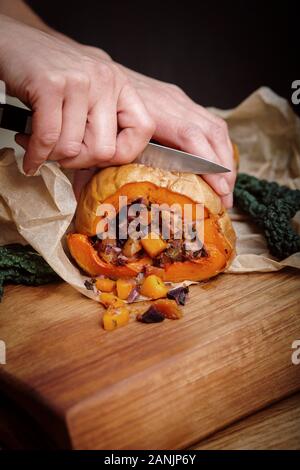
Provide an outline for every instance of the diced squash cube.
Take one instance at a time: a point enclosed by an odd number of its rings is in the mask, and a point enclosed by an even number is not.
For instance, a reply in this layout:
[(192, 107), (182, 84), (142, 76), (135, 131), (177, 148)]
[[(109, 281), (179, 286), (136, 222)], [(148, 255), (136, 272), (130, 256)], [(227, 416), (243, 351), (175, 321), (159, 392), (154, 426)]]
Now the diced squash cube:
[(130, 238), (128, 238), (122, 250), (123, 254), (127, 257), (130, 258), (132, 257), (139, 252), (142, 248), (141, 242), (138, 240), (134, 240)]
[(166, 241), (165, 241), (156, 234), (154, 232), (150, 232), (145, 238), (141, 239), (141, 243), (144, 249), (151, 258), (153, 258), (157, 256), (163, 251), (167, 248), (168, 245)]
[(111, 306), (116, 307), (120, 307), (125, 305), (125, 303), (119, 298), (113, 294), (111, 293), (101, 293), (99, 297), (100, 302), (106, 307), (106, 308)]
[(150, 298), (157, 299), (164, 297), (166, 297), (168, 290), (168, 288), (161, 279), (157, 276), (153, 274), (145, 278), (142, 284), (140, 292), (141, 294), (142, 295)]
[(116, 283), (117, 294), (118, 298), (119, 298), (123, 300), (127, 300), (128, 297), (132, 290), (136, 285), (135, 281), (132, 279), (118, 279)]
[(115, 281), (108, 278), (101, 278), (97, 279), (95, 284), (97, 289), (103, 292), (104, 292), (108, 293), (113, 291), (115, 287), (116, 283)]
[(175, 300), (165, 299), (158, 299), (160, 300), (156, 300), (153, 304), (154, 307), (167, 318), (170, 319), (177, 319), (181, 318), (183, 314), (181, 309), (177, 304)]
[(124, 326), (129, 323), (129, 311), (127, 307), (123, 305), (124, 306), (113, 306), (109, 307), (103, 315), (103, 326), (105, 330), (111, 331), (119, 327)]

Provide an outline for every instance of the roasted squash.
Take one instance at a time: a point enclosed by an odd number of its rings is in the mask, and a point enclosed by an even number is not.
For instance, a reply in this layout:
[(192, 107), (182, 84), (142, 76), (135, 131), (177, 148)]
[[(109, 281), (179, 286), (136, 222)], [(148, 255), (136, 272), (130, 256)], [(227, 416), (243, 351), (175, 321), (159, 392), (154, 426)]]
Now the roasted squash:
[(160, 253), (166, 249), (168, 245), (166, 241), (162, 239), (159, 235), (154, 233), (155, 232), (150, 232), (147, 236), (141, 239), (141, 244), (142, 246), (150, 257), (153, 258), (160, 254)]
[(177, 304), (175, 300), (165, 299), (160, 299), (153, 302), (154, 307), (166, 317), (164, 318), (173, 319), (178, 319), (182, 317), (182, 311), (180, 307)]
[(115, 289), (116, 283), (115, 281), (108, 278), (98, 278), (100, 279), (96, 279), (95, 285), (96, 287), (99, 291), (108, 293), (113, 291)]
[(130, 316), (129, 315), (129, 310), (126, 306), (122, 305), (124, 306), (112, 306), (107, 309), (104, 313), (102, 318), (103, 322), (103, 326), (105, 330), (111, 331), (119, 327), (124, 326), (128, 324)]
[(121, 279), (121, 278), (117, 280), (116, 285), (117, 294), (118, 298), (122, 299), (123, 300), (127, 300), (132, 290), (136, 287), (136, 282), (132, 279)]
[(147, 276), (144, 280), (141, 286), (141, 290), (140, 291), (141, 295), (154, 299), (158, 299), (164, 297), (166, 297), (168, 290), (168, 288), (161, 279), (157, 276), (152, 274), (152, 275)]
[(134, 240), (130, 238), (128, 238), (124, 245), (123, 250), (122, 250), (124, 255), (129, 258), (131, 258), (138, 253), (142, 249), (142, 245), (140, 241), (138, 240)]
[(111, 293), (101, 293), (99, 296), (100, 303), (101, 303), (107, 308), (113, 306), (111, 307), (115, 307), (124, 306), (125, 305), (124, 301), (119, 298), (113, 294)]
[(110, 263), (106, 263), (98, 256), (97, 252), (93, 247), (88, 237), (85, 235), (74, 233), (67, 235), (67, 242), (71, 254), (83, 270), (92, 276), (96, 276), (101, 274), (114, 279), (132, 277), (136, 277), (137, 274), (142, 271), (145, 265), (149, 265), (152, 263), (151, 258), (145, 257), (129, 263), (123, 266), (116, 266)]
[[(130, 164), (105, 169), (96, 174), (84, 189), (78, 206), (76, 218), (76, 226), (78, 233), (68, 235), (67, 240), (71, 254), (81, 268), (92, 276), (103, 275), (112, 279), (127, 278), (134, 278), (140, 273), (153, 274), (164, 281), (179, 282), (186, 280), (193, 280), (198, 281), (210, 278), (223, 271), (229, 264), (235, 254), (235, 235), (228, 215), (223, 207), (220, 199), (201, 177), (191, 174), (177, 174), (136, 164)], [(154, 239), (150, 236), (146, 237), (136, 243), (128, 239), (123, 248), (123, 258), (118, 262), (105, 262), (99, 255), (89, 237), (94, 237), (97, 233), (97, 226), (103, 217), (98, 215), (98, 209), (101, 204), (111, 204), (118, 212), (122, 207), (123, 202), (119, 205), (121, 196), (128, 200), (125, 204), (130, 205), (138, 199), (142, 199), (148, 207), (154, 204), (166, 204), (171, 207), (174, 203), (185, 211), (185, 204), (189, 204), (191, 208), (192, 221), (196, 220), (197, 212), (196, 208), (197, 204), (205, 205), (201, 216), (204, 220), (204, 239), (205, 255), (199, 254), (198, 258), (188, 257), (180, 260), (167, 258), (166, 241), (161, 239)], [(163, 257), (163, 262), (157, 262), (157, 257)], [(149, 284), (149, 279), (145, 285)]]

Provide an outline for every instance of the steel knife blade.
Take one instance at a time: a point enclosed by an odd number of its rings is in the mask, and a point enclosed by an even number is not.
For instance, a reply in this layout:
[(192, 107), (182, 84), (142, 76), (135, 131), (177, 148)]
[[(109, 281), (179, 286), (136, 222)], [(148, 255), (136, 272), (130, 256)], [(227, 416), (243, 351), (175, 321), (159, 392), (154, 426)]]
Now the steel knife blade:
[(150, 142), (142, 153), (135, 159), (134, 163), (138, 163), (157, 168), (161, 168), (169, 171), (178, 172), (186, 172), (198, 174), (203, 174), (224, 173), (232, 171), (223, 166), (209, 160), (203, 157), (198, 156)]
[[(156, 168), (161, 168), (169, 171), (182, 172), (186, 172), (198, 174), (202, 174), (225, 173), (231, 171), (227, 168), (209, 160), (203, 156), (199, 156), (191, 154), (175, 149), (150, 142), (145, 149), (133, 162)], [(2, 99), (0, 102), (0, 127), (17, 132), (28, 134), (32, 133), (31, 132), (32, 111), (8, 104)]]

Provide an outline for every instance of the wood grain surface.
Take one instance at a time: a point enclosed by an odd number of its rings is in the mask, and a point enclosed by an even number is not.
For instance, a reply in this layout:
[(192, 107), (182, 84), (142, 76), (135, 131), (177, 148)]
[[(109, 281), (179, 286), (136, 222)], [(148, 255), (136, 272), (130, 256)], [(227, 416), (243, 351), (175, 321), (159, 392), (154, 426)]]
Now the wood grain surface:
[(85, 298), (64, 283), (36, 288), (8, 286), (0, 308), (0, 337), (7, 344), (7, 364), (0, 368), (0, 389), (28, 413), (58, 447), (118, 449), (174, 449), (185, 448), (235, 421), (260, 409), (300, 389), (300, 369), (291, 362), (292, 342), (300, 337), (300, 277), (297, 271), (285, 270), (279, 273), (234, 275), (224, 274), (205, 284), (192, 287), (184, 318), (178, 321), (166, 321), (160, 324), (146, 325), (135, 322), (111, 333), (103, 331), (100, 326), (102, 309), (99, 305)]
[(192, 448), (198, 450), (300, 450), (300, 394), (298, 393), (267, 408), (247, 418), (242, 420), (226, 429), (217, 433), (212, 437), (201, 442)]

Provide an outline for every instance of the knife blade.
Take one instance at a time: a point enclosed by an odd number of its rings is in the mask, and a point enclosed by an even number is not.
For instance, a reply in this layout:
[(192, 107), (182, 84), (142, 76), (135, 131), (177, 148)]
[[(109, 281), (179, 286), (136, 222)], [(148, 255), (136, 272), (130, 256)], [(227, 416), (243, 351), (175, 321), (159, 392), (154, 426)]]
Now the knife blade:
[[(228, 168), (211, 161), (204, 157), (191, 154), (172, 148), (163, 146), (156, 143), (150, 142), (145, 149), (133, 162), (156, 168), (161, 168), (169, 171), (182, 172), (186, 172), (198, 174), (205, 174), (222, 173), (231, 172)], [(32, 111), (8, 104), (0, 103), (0, 127), (13, 131), (27, 134), (31, 134)]]
[(198, 156), (168, 147), (163, 146), (152, 142), (150, 142), (142, 153), (135, 159), (134, 163), (138, 163), (155, 168), (161, 168), (169, 171), (178, 172), (201, 174), (226, 173), (232, 171), (227, 168), (203, 157)]

